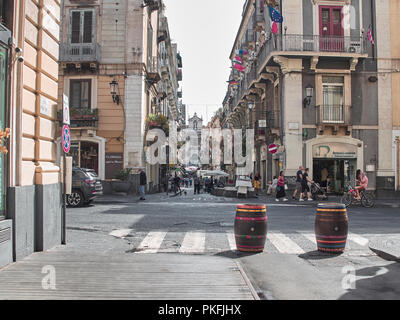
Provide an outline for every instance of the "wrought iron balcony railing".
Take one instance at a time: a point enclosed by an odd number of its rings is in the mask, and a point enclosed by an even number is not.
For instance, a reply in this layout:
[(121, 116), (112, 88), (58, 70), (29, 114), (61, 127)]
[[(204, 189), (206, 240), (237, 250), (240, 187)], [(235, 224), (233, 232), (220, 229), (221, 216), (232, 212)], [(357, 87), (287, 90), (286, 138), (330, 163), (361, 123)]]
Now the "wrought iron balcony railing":
[(317, 107), (317, 124), (320, 125), (349, 125), (351, 124), (351, 115), (350, 106), (338, 105), (321, 105)]
[(275, 51), (310, 52), (325, 52), (348, 53), (366, 54), (366, 49), (365, 40), (361, 37), (330, 36), (308, 35), (297, 35), (290, 34), (286, 35), (272, 35), (271, 38), (266, 41), (263, 46), (258, 57), (259, 61), (265, 61), (269, 54)]
[(60, 49), (60, 62), (99, 62), (100, 58), (100, 45), (96, 43), (89, 43), (87, 44), (61, 44)]

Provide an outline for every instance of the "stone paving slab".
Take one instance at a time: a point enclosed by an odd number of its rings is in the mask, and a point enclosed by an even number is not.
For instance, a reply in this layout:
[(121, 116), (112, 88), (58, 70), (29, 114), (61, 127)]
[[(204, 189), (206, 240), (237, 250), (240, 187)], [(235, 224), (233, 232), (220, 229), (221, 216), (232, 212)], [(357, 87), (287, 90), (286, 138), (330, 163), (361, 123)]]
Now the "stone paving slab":
[[(168, 254), (146, 255), (111, 255), (95, 253), (87, 253), (56, 251), (49, 251), (44, 253), (36, 253), (21, 261), (0, 270), (0, 299), (12, 300), (27, 299), (43, 300), (74, 299), (82, 300), (93, 299), (160, 300), (164, 299), (195, 300), (253, 300), (253, 294), (246, 277), (241, 273), (240, 268), (235, 262), (227, 258), (208, 256), (192, 256)], [(55, 273), (55, 290), (50, 290), (43, 289), (42, 280), (51, 273), (41, 272), (53, 269)]]

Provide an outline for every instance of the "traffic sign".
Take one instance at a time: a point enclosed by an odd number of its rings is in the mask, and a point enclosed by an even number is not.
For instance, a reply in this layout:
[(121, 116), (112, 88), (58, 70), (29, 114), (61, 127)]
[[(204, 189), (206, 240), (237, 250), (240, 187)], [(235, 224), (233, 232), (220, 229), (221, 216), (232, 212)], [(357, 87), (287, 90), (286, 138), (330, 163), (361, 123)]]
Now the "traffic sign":
[(69, 98), (64, 93), (63, 95), (63, 124), (71, 125), (70, 124), (70, 120), (69, 103)]
[(268, 150), (271, 154), (275, 154), (276, 153), (278, 149), (277, 145), (273, 144), (272, 144), (268, 146)]
[(69, 153), (71, 144), (70, 131), (70, 130), (68, 125), (64, 125), (62, 129), (62, 146), (65, 153)]

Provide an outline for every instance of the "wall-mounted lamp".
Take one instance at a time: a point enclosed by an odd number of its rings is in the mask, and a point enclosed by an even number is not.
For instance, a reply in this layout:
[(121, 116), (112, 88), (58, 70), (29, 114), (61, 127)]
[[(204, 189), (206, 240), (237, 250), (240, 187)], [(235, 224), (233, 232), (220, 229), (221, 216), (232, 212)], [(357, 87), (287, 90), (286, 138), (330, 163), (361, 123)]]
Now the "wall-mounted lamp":
[(248, 103), (248, 107), (250, 111), (254, 108), (254, 104), (253, 101), (249, 101)]
[(306, 88), (306, 98), (304, 98), (303, 103), (304, 108), (305, 108), (311, 104), (311, 101), (313, 97), (313, 87), (310, 85), (309, 84)]
[(114, 104), (115, 103), (117, 103), (118, 106), (120, 102), (120, 98), (119, 91), (118, 82), (114, 79), (110, 84), (110, 93), (112, 96)]

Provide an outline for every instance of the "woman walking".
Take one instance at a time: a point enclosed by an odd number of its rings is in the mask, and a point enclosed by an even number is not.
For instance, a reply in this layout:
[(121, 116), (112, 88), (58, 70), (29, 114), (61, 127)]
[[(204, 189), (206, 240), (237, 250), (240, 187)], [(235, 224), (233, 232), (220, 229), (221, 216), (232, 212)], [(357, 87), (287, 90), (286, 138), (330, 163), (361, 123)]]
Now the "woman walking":
[(279, 202), (282, 197), (284, 202), (289, 200), (284, 196), (286, 196), (285, 191), (285, 182), (284, 171), (281, 171), (279, 176), (276, 191), (277, 189), (276, 196), (276, 201)]

